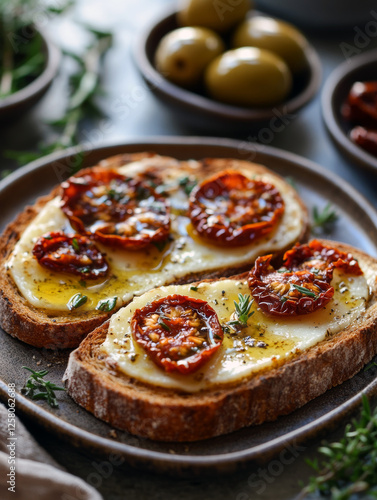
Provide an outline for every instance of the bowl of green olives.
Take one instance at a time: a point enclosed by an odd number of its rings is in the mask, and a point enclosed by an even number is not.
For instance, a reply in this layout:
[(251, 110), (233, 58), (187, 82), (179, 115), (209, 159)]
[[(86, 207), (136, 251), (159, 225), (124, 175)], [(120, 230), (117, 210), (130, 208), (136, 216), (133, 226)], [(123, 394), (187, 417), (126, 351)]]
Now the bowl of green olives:
[(321, 83), (321, 66), (317, 53), (304, 36), (294, 26), (249, 9), (249, 0), (240, 0), (234, 3), (239, 8), (230, 11), (232, 19), (228, 19), (224, 11), (222, 18), (217, 11), (211, 18), (210, 7), (217, 4), (211, 0), (201, 0), (201, 4), (208, 1), (208, 8), (196, 8), (199, 0), (185, 0), (186, 8), (166, 14), (140, 35), (135, 48), (135, 62), (142, 76), (156, 97), (192, 129), (232, 136), (258, 128), (285, 116), (294, 114), (314, 97)]

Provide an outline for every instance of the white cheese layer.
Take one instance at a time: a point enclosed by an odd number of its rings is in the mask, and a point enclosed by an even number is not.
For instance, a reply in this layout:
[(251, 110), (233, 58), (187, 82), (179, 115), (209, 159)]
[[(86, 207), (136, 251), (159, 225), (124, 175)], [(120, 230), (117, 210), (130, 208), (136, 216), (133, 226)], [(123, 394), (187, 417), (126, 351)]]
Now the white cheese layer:
[(335, 271), (332, 283), (335, 289), (334, 297), (329, 304), (322, 309), (307, 315), (288, 318), (268, 317), (253, 304), (251, 309), (254, 313), (248, 321), (248, 326), (236, 334), (225, 333), (223, 344), (210, 360), (197, 372), (188, 376), (168, 373), (156, 365), (133, 339), (130, 323), (135, 310), (144, 307), (147, 303), (172, 294), (179, 294), (206, 300), (217, 313), (220, 323), (224, 325), (230, 320), (238, 294), (251, 294), (246, 282), (227, 280), (200, 284), (195, 292), (190, 285), (169, 286), (150, 291), (135, 299), (111, 318), (107, 337), (101, 348), (116, 364), (119, 370), (128, 376), (151, 385), (194, 392), (216, 385), (237, 382), (262, 368), (273, 367), (276, 362), (300, 350), (304, 350), (318, 343), (326, 337), (342, 330), (354, 321), (363, 313), (369, 293), (368, 285), (364, 276), (346, 276)]
[[(195, 235), (189, 219), (186, 215), (188, 204), (187, 197), (172, 179), (169, 189), (169, 198), (173, 211), (171, 227), (172, 241), (161, 251), (154, 247), (137, 251), (115, 250), (99, 245), (98, 246), (107, 256), (111, 271), (110, 275), (105, 279), (96, 281), (88, 280), (84, 283), (79, 277), (58, 273), (54, 273), (40, 266), (32, 254), (32, 250), (38, 237), (50, 231), (70, 229), (69, 222), (60, 208), (60, 198), (55, 198), (45, 206), (25, 231), (16, 245), (7, 266), (21, 294), (35, 307), (58, 311), (68, 311), (68, 301), (78, 292), (87, 296), (88, 300), (77, 312), (93, 310), (100, 300), (117, 297), (117, 305), (124, 304), (130, 301), (134, 295), (139, 295), (153, 288), (172, 282), (191, 273), (203, 273), (218, 269), (236, 267), (253, 261), (260, 255), (277, 251), (288, 246), (297, 240), (302, 230), (304, 215), (299, 203), (292, 195), (292, 188), (281, 179), (265, 174), (255, 177), (273, 183), (280, 191), (285, 203), (285, 213), (276, 231), (248, 246), (236, 248), (226, 248), (210, 245)], [(143, 169), (143, 165), (140, 161), (119, 169), (129, 173)], [(172, 169), (176, 177), (180, 175), (178, 169)], [(247, 171), (242, 172), (247, 175)]]

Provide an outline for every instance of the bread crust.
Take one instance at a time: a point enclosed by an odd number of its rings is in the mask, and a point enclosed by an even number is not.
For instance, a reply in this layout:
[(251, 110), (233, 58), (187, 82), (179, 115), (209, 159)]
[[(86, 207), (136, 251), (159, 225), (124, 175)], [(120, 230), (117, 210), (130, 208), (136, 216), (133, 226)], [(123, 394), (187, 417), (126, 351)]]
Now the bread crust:
[[(83, 313), (79, 311), (63, 313), (55, 312), (34, 307), (22, 296), (12, 278), (6, 270), (5, 265), (17, 242), (24, 231), (47, 202), (56, 196), (59, 192), (58, 186), (49, 195), (39, 198), (33, 206), (27, 206), (17, 218), (7, 226), (0, 239), (0, 326), (12, 336), (33, 346), (54, 349), (73, 348), (77, 347), (85, 336), (104, 322), (116, 309), (109, 313), (94, 311)], [(174, 166), (186, 168), (187, 162), (181, 162), (172, 158), (162, 157), (153, 153), (147, 153), (121, 154), (101, 161), (100, 165), (109, 168), (115, 168), (129, 163), (148, 158), (157, 158), (156, 162), (163, 168), (164, 162), (171, 162)], [(176, 284), (192, 282), (202, 278), (216, 278), (246, 271), (251, 263), (231, 268), (220, 268), (215, 271), (204, 273), (193, 273), (175, 281)], [(211, 174), (226, 168), (246, 166), (250, 163), (237, 160), (223, 159), (205, 159), (202, 166), (206, 173)], [(299, 240), (303, 240), (307, 233), (308, 227), (308, 216), (306, 208), (299, 197), (295, 196), (301, 207), (303, 220), (302, 229)], [(265, 167), (252, 164), (256, 172), (262, 173), (266, 171)], [(283, 248), (279, 254), (280, 255), (287, 249)]]
[[(337, 385), (352, 377), (377, 354), (377, 260), (344, 244), (335, 243), (342, 251), (350, 251), (372, 275), (371, 297), (364, 315), (344, 330), (308, 349), (276, 364), (274, 368), (260, 371), (241, 382), (216, 387), (196, 393), (185, 393), (175, 390), (151, 386), (133, 379), (118, 371), (100, 349), (108, 330), (108, 321), (90, 334), (82, 343), (79, 348), (71, 353), (64, 378), (69, 393), (74, 400), (97, 417), (118, 428), (139, 436), (159, 441), (192, 441), (205, 439), (232, 432), (244, 427), (274, 420), (282, 415), (288, 414)], [(234, 276), (237, 281), (247, 275)]]

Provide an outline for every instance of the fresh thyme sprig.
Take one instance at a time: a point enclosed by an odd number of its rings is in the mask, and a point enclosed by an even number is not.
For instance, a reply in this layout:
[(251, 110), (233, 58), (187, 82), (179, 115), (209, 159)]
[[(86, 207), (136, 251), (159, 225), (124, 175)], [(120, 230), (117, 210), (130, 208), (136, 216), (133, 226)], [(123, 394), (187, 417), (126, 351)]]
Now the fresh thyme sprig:
[(300, 498), (304, 498), (311, 493), (318, 492), (329, 497), (333, 500), (347, 500), (351, 498), (373, 498), (377, 497), (377, 408), (372, 412), (367, 398), (363, 396), (361, 416), (346, 426), (344, 436), (340, 441), (322, 446), (319, 450), (326, 458), (323, 462), (313, 461), (307, 462), (316, 472), (316, 476), (311, 477), (309, 484), (301, 493)]
[(58, 408), (59, 406), (56, 398), (55, 391), (65, 391), (66, 389), (55, 384), (49, 381), (44, 380), (44, 377), (49, 373), (48, 370), (35, 371), (30, 368), (23, 366), (23, 368), (31, 372), (31, 376), (29, 377), (21, 391), (21, 393), (33, 400), (45, 400), (53, 408)]
[(234, 300), (235, 309), (235, 313), (237, 317), (237, 320), (230, 321), (228, 324), (232, 326), (236, 326), (245, 327), (247, 326), (248, 319), (254, 314), (254, 311), (250, 312), (251, 307), (253, 303), (253, 300), (251, 300), (251, 296), (246, 294), (242, 296), (241, 292), (238, 296), (238, 302)]
[(299, 285), (293, 284), (292, 286), (299, 292), (304, 295), (317, 299), (319, 297), (316, 294), (307, 288)]
[(323, 231), (327, 232), (331, 230), (339, 218), (337, 213), (332, 207), (331, 203), (329, 201), (321, 212), (318, 207), (314, 207), (312, 212), (313, 220), (311, 227), (312, 232), (314, 233)]

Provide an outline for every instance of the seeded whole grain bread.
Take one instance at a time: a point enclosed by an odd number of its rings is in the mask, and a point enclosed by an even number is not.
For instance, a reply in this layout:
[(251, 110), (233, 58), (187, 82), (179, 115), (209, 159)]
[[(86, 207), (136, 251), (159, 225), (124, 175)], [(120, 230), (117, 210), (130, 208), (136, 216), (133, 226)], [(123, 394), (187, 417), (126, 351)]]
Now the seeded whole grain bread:
[[(108, 331), (108, 322), (92, 332), (70, 356), (64, 379), (70, 396), (82, 407), (113, 426), (144, 438), (161, 441), (195, 441), (226, 434), (244, 427), (274, 420), (281, 415), (288, 414), (337, 385), (352, 377), (377, 354), (377, 260), (345, 244), (335, 243), (338, 249), (354, 254), (366, 276), (370, 289), (370, 299), (364, 314), (344, 330), (297, 354), (275, 363), (274, 368), (265, 368), (241, 382), (216, 387), (194, 393), (188, 393), (149, 385), (129, 377), (117, 370), (115, 363), (100, 350)], [(245, 279), (247, 274), (234, 276), (235, 280)], [(335, 244), (329, 241), (322, 241), (326, 244)]]
[[(35, 347), (57, 349), (77, 347), (85, 336), (101, 324), (120, 307), (118, 307), (109, 313), (94, 310), (86, 312), (77, 311), (58, 312), (34, 307), (22, 296), (6, 268), (6, 263), (22, 233), (45, 205), (49, 201), (59, 194), (60, 190), (59, 186), (53, 190), (51, 194), (38, 199), (34, 205), (26, 207), (18, 217), (7, 226), (0, 238), (0, 327), (12, 336)], [(135, 153), (118, 155), (101, 161), (99, 165), (111, 168), (115, 168), (141, 160), (152, 159), (158, 171), (177, 169), (183, 174), (192, 172), (191, 162), (184, 162), (168, 157), (164, 157), (150, 153)], [(266, 171), (265, 167), (238, 160), (226, 159), (207, 159), (202, 161), (198, 172), (203, 178), (227, 168), (238, 168), (248, 166), (256, 173), (262, 173)], [(252, 263), (238, 267), (222, 268), (206, 273), (192, 273), (175, 281), (175, 284), (187, 283), (201, 279), (227, 276), (246, 271)], [(308, 218), (307, 209), (292, 188), (291, 193), (299, 202), (302, 209), (302, 230), (298, 241), (304, 240), (308, 231)], [(286, 248), (282, 248), (278, 255), (283, 255)]]

